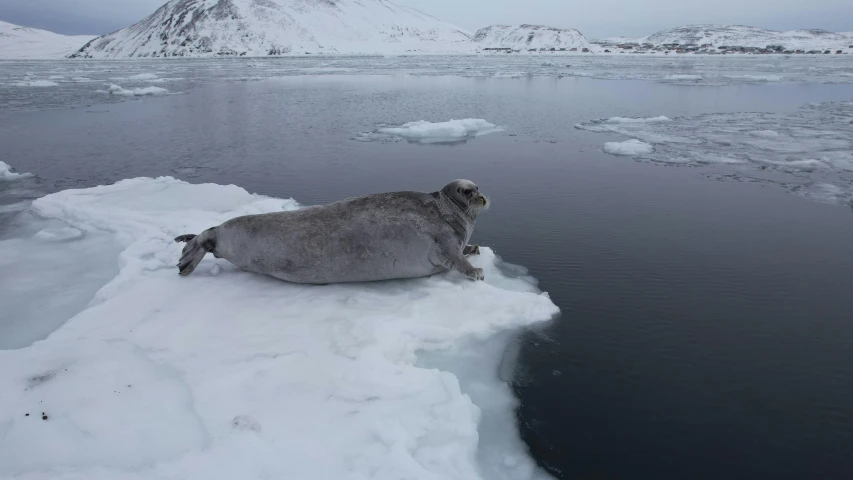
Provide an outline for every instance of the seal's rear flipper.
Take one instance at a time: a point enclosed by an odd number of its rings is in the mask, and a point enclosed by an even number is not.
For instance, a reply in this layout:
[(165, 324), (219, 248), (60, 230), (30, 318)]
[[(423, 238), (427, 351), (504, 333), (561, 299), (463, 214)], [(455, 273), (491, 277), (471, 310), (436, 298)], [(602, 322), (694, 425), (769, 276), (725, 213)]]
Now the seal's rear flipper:
[(198, 235), (192, 234), (184, 234), (186, 235), (181, 235), (175, 238), (175, 242), (181, 243), (188, 242), (194, 239)]
[(175, 238), (175, 242), (186, 242), (187, 244), (183, 249), (181, 257), (177, 265), (179, 269), (179, 275), (186, 276), (191, 274), (207, 253), (214, 250), (215, 246), (215, 235), (212, 228), (197, 236), (192, 234), (182, 235)]

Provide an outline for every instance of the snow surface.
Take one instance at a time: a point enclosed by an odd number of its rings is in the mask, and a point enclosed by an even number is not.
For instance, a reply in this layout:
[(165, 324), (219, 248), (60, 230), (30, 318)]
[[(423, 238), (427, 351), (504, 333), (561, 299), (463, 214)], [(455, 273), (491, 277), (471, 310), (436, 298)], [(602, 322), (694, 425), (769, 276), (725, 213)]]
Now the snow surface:
[(91, 36), (66, 36), (43, 30), (20, 26), (0, 21), (0, 59), (43, 59), (60, 58), (70, 54), (78, 49), (95, 37)]
[(650, 144), (634, 139), (633, 139), (621, 142), (606, 142), (604, 145), (603, 150), (607, 153), (614, 155), (637, 156), (654, 152), (654, 147)]
[(34, 238), (45, 241), (60, 241), (77, 239), (83, 237), (83, 232), (73, 227), (56, 227), (54, 228), (46, 228), (39, 231), (34, 235)]
[(138, 96), (161, 95), (168, 94), (169, 90), (159, 87), (151, 86), (143, 88), (129, 89), (125, 89), (117, 85), (111, 85), (108, 92), (112, 95), (127, 96)]
[(49, 87), (58, 86), (58, 83), (48, 80), (33, 80), (31, 81), (25, 81), (17, 82), (15, 85), (19, 87)]
[(710, 165), (717, 167), (719, 178), (778, 185), (795, 194), (827, 203), (849, 205), (853, 198), (853, 136), (850, 129), (853, 121), (853, 102), (832, 102), (819, 104), (809, 104), (792, 113), (720, 113), (677, 118), (661, 122), (612, 122), (609, 118), (576, 124), (577, 129), (595, 132), (621, 135), (633, 139), (626, 142), (608, 144), (604, 151), (615, 154), (622, 151), (621, 145), (631, 142), (654, 145), (653, 151), (644, 152), (640, 160), (671, 164)]
[(520, 25), (520, 26), (494, 25), (478, 30), (472, 39), (481, 48), (509, 48), (523, 50), (546, 48), (565, 48), (569, 49), (576, 48), (580, 49), (591, 46), (590, 42), (576, 29), (563, 29), (539, 25)]
[(853, 38), (849, 33), (835, 33), (822, 30), (797, 30), (782, 32), (747, 26), (729, 25), (690, 25), (664, 30), (647, 36), (624, 40), (641, 44), (650, 43), (654, 45), (675, 44), (695, 44), (699, 45), (710, 44), (715, 47), (726, 46), (758, 47), (763, 48), (769, 45), (779, 45), (792, 50), (800, 49), (808, 51), (814, 49), (845, 49), (850, 45)]
[(453, 120), (435, 123), (422, 120), (407, 123), (397, 127), (378, 128), (378, 132), (385, 134), (397, 136), (419, 143), (446, 143), (455, 142), (492, 133), (503, 131), (503, 128), (482, 119), (470, 119)]
[(8, 164), (0, 160), (0, 181), (7, 180), (14, 180), (29, 177), (33, 175), (29, 173), (18, 173), (12, 172), (12, 167)]
[[(194, 185), (163, 177), (126, 180), (107, 186), (59, 192), (33, 201), (30, 211), (66, 239), (59, 243), (28, 242), (0, 243), (0, 262), (14, 262), (12, 253), (29, 247), (90, 269), (87, 252), (78, 257), (70, 250), (97, 241), (95, 257), (111, 259), (118, 271), (80, 311), (44, 340), (16, 350), (0, 350), (0, 476), (31, 479), (220, 479), (285, 478), (336, 479), (426, 479), (529, 478), (536, 472), (517, 438), (500, 448), (500, 439), (478, 436), (478, 422), (505, 407), (504, 417), (512, 421), (511, 391), (489, 370), (498, 371), (495, 363), (454, 365), (435, 356), (461, 354), (463, 364), (474, 353), (469, 345), (483, 342), (498, 333), (550, 319), (559, 310), (525, 275), (506, 274), (489, 248), (471, 261), (486, 271), (486, 282), (471, 282), (454, 273), (413, 280), (325, 286), (296, 285), (241, 271), (225, 261), (207, 257), (191, 277), (178, 277), (174, 265), (182, 247), (171, 239), (181, 233), (196, 232), (235, 216), (301, 208), (294, 201), (253, 195), (236, 186)], [(487, 478), (478, 465), (480, 443), (508, 468), (489, 467)], [(103, 245), (106, 236), (119, 249), (118, 253)], [(27, 266), (50, 265), (30, 257)], [(58, 225), (84, 232), (79, 238)], [(469, 383), (470, 375), (478, 375), (479, 383)], [(485, 401), (481, 410), (471, 398)]]
[(314, 53), (403, 53), (413, 51), (438, 52), (473, 52), (477, 49), (470, 41), (470, 33), (409, 7), (402, 6), (386, 0), (171, 0), (151, 15), (132, 26), (95, 39), (76, 52), (73, 57), (108, 58), (185, 56), (259, 56)]

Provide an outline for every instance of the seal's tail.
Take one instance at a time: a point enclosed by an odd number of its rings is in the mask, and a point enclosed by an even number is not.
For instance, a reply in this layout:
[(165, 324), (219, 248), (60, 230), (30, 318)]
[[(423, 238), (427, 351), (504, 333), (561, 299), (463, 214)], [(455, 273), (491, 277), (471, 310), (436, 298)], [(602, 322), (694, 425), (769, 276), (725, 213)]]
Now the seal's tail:
[(177, 265), (179, 269), (179, 275), (186, 276), (191, 274), (207, 253), (213, 251), (216, 245), (215, 238), (215, 233), (213, 229), (208, 229), (199, 235), (189, 234), (179, 236), (175, 238), (175, 242), (186, 242), (187, 244), (183, 249), (181, 257)]

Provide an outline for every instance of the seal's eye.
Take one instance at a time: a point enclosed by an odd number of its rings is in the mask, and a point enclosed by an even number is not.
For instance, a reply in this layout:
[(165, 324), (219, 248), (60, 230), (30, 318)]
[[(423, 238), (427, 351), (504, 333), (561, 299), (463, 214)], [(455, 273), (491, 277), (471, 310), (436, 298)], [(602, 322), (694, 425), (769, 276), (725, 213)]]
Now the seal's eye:
[(466, 195), (470, 195), (472, 191), (471, 189), (466, 189), (462, 192)]

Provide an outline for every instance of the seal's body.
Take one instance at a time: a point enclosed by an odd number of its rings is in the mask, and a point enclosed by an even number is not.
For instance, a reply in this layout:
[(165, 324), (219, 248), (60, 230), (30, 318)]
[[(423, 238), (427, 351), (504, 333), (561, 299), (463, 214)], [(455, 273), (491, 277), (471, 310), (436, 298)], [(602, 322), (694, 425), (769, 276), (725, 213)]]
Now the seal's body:
[(189, 275), (209, 251), (245, 270), (264, 274), (295, 283), (321, 284), (370, 281), (428, 276), (451, 269), (473, 279), (483, 279), (483, 272), (470, 264), (464, 255), (476, 252), (476, 248), (466, 246), (472, 234), (477, 213), (489, 203), (472, 182), (458, 179), (439, 191), (431, 193), (403, 192), (375, 194), (320, 206), (315, 206), (293, 211), (237, 217), (197, 235), (182, 235), (175, 240), (187, 242), (178, 266), (181, 275)]

